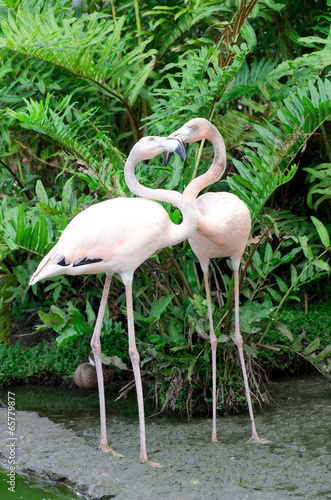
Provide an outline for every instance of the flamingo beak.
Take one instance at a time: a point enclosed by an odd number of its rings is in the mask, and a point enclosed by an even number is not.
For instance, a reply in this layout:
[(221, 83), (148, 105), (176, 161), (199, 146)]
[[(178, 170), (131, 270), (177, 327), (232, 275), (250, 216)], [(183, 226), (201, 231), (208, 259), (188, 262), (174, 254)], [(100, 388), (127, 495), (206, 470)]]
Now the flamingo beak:
[(183, 141), (179, 138), (170, 136), (166, 138), (165, 138), (157, 143), (165, 150), (164, 155), (164, 161), (165, 165), (167, 165), (173, 153), (177, 153), (184, 161), (186, 160), (187, 156), (186, 150)]
[(169, 136), (170, 138), (174, 137), (183, 141), (184, 142), (186, 141), (191, 134), (193, 130), (191, 127), (188, 127), (184, 125), (184, 126), (178, 129)]
[[(184, 142), (189, 136), (192, 132), (192, 129), (186, 126), (183, 126), (174, 132), (168, 137), (171, 138), (175, 138), (181, 142)], [(165, 151), (164, 156), (164, 161), (165, 165), (169, 165), (168, 164), (172, 155), (172, 152)], [(180, 155), (184, 160), (187, 157), (184, 158)]]

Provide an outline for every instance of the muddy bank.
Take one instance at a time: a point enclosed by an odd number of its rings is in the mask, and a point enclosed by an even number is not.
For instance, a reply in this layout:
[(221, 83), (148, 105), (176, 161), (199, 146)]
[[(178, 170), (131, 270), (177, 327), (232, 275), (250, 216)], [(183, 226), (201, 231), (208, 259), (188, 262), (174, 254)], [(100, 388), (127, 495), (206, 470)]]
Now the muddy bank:
[[(250, 435), (248, 415), (218, 418), (218, 429), (222, 444), (209, 443), (211, 428), (211, 419), (194, 419), (186, 421), (164, 417), (147, 421), (147, 443), (150, 459), (162, 463), (163, 469), (155, 469), (139, 463), (139, 437), (137, 417), (123, 417), (115, 414), (109, 415), (107, 425), (110, 444), (117, 451), (124, 454), (124, 458), (118, 459), (97, 450), (99, 428), (94, 415), (81, 416), (74, 431), (32, 412), (20, 411), (16, 412), (16, 449), (17, 471), (47, 480), (65, 484), (90, 499), (145, 500), (199, 500), (203, 498), (229, 500), (251, 499), (268, 500), (327, 498), (331, 498), (330, 467), (331, 460), (330, 425), (331, 397), (330, 386), (324, 379), (315, 378), (277, 383), (269, 387), (271, 394), (280, 406), (271, 405), (262, 416), (257, 410), (256, 421), (259, 434), (273, 442), (268, 445), (245, 444)], [(7, 409), (0, 409), (0, 451), (2, 465), (6, 466), (8, 454)]]

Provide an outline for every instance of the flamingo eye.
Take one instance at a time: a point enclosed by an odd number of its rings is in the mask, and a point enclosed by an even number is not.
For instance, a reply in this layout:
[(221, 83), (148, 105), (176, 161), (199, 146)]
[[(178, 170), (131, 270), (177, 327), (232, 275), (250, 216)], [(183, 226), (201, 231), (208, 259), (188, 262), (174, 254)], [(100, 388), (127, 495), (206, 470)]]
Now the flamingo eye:
[(198, 128), (195, 126), (193, 126), (192, 129), (194, 131)]

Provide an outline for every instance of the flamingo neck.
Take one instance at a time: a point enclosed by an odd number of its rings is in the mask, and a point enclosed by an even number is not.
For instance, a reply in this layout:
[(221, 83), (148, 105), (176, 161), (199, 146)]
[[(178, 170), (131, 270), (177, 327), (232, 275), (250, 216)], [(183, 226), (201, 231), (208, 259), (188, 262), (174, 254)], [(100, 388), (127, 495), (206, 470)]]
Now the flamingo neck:
[(195, 200), (200, 191), (221, 178), (226, 168), (226, 150), (224, 141), (220, 133), (214, 125), (210, 124), (208, 131), (204, 139), (208, 139), (211, 142), (214, 148), (214, 156), (212, 164), (206, 173), (192, 180), (183, 192), (183, 195), (191, 200)]
[(198, 212), (193, 199), (191, 201), (178, 192), (171, 190), (147, 188), (139, 183), (135, 176), (135, 168), (139, 161), (143, 161), (144, 157), (137, 157), (132, 150), (126, 162), (124, 170), (126, 183), (131, 192), (132, 192), (138, 196), (149, 199), (169, 203), (179, 209), (183, 217), (183, 222), (178, 225), (174, 224), (169, 220), (171, 229), (169, 234), (165, 235), (167, 239), (167, 246), (178, 244), (190, 237), (194, 232), (197, 226), (198, 220)]

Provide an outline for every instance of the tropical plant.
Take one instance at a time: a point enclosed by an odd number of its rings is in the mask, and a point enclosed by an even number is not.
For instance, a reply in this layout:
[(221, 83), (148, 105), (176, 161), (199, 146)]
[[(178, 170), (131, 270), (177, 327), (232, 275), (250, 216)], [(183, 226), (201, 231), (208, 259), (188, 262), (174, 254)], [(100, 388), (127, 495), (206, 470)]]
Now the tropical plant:
[[(241, 323), (251, 379), (258, 402), (261, 398), (258, 356), (279, 318), (283, 305), (306, 304), (308, 287), (326, 280), (330, 271), (330, 209), (330, 145), (328, 141), (331, 108), (329, 12), (321, 0), (308, 9), (300, 1), (244, 0), (185, 2), (175, 0), (165, 5), (148, 0), (141, 6), (137, 1), (124, 3), (76, 2), (74, 7), (70, 1), (0, 0), (0, 180), (2, 203), (0, 210), (0, 340), (9, 343), (12, 318), (33, 303), (37, 331), (52, 327), (60, 345), (91, 334), (100, 295), (102, 276), (61, 277), (29, 288), (28, 278), (71, 219), (82, 209), (102, 199), (129, 195), (123, 177), (124, 160), (133, 143), (144, 134), (167, 134), (192, 117), (201, 116), (213, 121), (224, 137), (232, 166), (227, 178), (209, 189), (234, 191), (250, 207), (253, 224), (252, 238), (244, 258), (241, 280), (242, 304)], [(135, 318), (144, 371), (155, 378), (165, 403), (189, 412), (203, 400), (208, 407), (210, 360), (207, 312), (199, 266), (186, 243), (161, 252), (139, 267), (135, 282)], [(219, 344), (219, 408), (223, 411), (245, 406), (232, 331), (232, 274), (222, 261), (214, 261), (212, 269), (212, 291)], [(170, 169), (158, 161), (140, 167), (138, 174), (146, 185), (182, 190), (189, 181), (207, 169), (213, 154), (204, 143), (189, 145), (186, 165), (175, 159)], [(122, 284), (115, 278), (102, 330), (104, 338), (111, 338), (125, 361), (124, 305)], [(329, 370), (326, 340), (305, 345), (281, 328), (279, 342), (273, 342), (274, 350), (283, 339), (323, 371)], [(167, 206), (170, 217), (177, 223), (181, 215)]]

